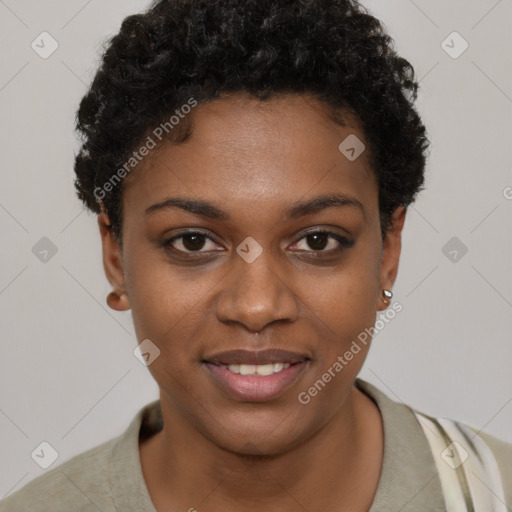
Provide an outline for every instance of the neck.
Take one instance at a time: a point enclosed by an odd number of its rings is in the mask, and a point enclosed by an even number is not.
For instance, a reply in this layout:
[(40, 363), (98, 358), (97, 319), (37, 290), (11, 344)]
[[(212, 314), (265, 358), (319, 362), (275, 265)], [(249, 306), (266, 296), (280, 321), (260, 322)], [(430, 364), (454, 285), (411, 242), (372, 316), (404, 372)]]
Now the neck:
[(164, 429), (141, 445), (141, 464), (150, 495), (157, 510), (169, 510), (169, 505), (184, 510), (192, 509), (213, 511), (240, 510), (240, 503), (244, 503), (244, 511), (269, 510), (279, 504), (279, 511), (323, 509), (333, 510), (333, 503), (343, 503), (343, 509), (367, 511), (373, 501), (382, 465), (383, 436), (380, 412), (372, 400), (354, 386), (346, 399), (327, 424), (306, 441), (285, 453), (270, 456), (242, 455), (225, 450), (213, 443), (180, 417), (178, 413), (161, 397)]

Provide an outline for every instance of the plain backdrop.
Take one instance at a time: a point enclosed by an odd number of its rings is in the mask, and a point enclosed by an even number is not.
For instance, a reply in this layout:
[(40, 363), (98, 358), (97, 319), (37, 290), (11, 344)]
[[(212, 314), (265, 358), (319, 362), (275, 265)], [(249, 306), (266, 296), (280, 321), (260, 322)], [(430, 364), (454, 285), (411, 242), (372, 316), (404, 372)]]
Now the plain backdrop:
[[(73, 131), (76, 108), (92, 78), (103, 42), (117, 31), (124, 16), (147, 8), (145, 0), (0, 0), (0, 36), (2, 59), (0, 70), (0, 128), (1, 154), (0, 218), (1, 236), (0, 285), (1, 336), (0, 383), (0, 497), (10, 494), (43, 472), (30, 455), (45, 440), (59, 453), (53, 468), (73, 456), (122, 433), (139, 408), (158, 397), (158, 389), (147, 369), (132, 355), (136, 344), (130, 314), (110, 311), (104, 301), (110, 290), (103, 273), (96, 219), (84, 211), (73, 190), (73, 162), (78, 143)], [(372, 0), (364, 3), (385, 23), (400, 53), (414, 65), (422, 87), (417, 105), (432, 139), (425, 190), (408, 212), (399, 275), (394, 291), (404, 310), (376, 336), (360, 377), (373, 383), (391, 397), (433, 415), (459, 419), (512, 443), (512, 173), (511, 169), (512, 111), (512, 2), (508, 0)], [(59, 44), (57, 50), (45, 60), (39, 54), (53, 44), (44, 31)], [(33, 41), (40, 46), (38, 54), (30, 45)]]

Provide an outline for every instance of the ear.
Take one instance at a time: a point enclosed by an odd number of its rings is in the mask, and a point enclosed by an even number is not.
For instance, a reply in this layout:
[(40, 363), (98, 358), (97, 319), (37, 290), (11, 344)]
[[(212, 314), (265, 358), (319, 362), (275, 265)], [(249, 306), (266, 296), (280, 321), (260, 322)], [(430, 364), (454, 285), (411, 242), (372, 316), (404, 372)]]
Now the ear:
[(115, 237), (107, 213), (102, 213), (98, 215), (98, 222), (102, 245), (103, 266), (107, 279), (113, 288), (113, 292), (107, 297), (107, 303), (113, 310), (124, 311), (130, 309), (128, 297), (125, 288), (125, 280), (124, 267), (121, 249), (119, 243)]
[(391, 224), (383, 244), (379, 280), (380, 278), (380, 285), (377, 310), (381, 311), (389, 306), (389, 301), (384, 300), (382, 296), (382, 290), (386, 289), (391, 291), (393, 287), (397, 275), (401, 250), (401, 237), (406, 215), (406, 208), (401, 206), (394, 211), (391, 218)]

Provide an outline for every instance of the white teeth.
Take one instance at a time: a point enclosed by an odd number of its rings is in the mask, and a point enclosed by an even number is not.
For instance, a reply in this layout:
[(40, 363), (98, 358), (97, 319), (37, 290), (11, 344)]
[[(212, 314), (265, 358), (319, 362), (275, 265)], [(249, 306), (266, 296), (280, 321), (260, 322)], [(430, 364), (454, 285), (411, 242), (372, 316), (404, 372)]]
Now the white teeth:
[(268, 364), (259, 365), (241, 364), (231, 364), (226, 366), (221, 364), (221, 366), (228, 369), (232, 372), (237, 374), (246, 375), (253, 375), (268, 376), (273, 374), (278, 373), (285, 369), (289, 368), (292, 365), (289, 363), (270, 363)]
[(259, 365), (256, 367), (256, 371), (258, 375), (266, 376), (270, 375), (274, 373), (273, 366), (273, 364), (267, 364), (263, 365)]
[(273, 369), (274, 373), (276, 373), (282, 371), (284, 366), (283, 365), (282, 363), (273, 363)]
[(254, 374), (256, 370), (256, 366), (254, 365), (252, 365), (240, 364), (240, 374), (243, 375), (247, 375)]

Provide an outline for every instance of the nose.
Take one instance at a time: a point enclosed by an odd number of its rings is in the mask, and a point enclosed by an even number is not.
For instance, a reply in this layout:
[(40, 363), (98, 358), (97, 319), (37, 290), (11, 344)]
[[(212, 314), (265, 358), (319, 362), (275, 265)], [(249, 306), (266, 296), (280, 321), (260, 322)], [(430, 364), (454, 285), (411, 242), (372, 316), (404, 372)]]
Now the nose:
[(294, 322), (298, 317), (298, 305), (296, 297), (285, 277), (272, 268), (265, 251), (254, 261), (249, 263), (240, 258), (235, 261), (234, 267), (226, 278), (222, 291), (218, 294), (216, 302), (216, 315), (219, 321), (230, 324), (242, 324), (244, 328), (253, 333), (261, 332), (269, 324), (279, 321)]

